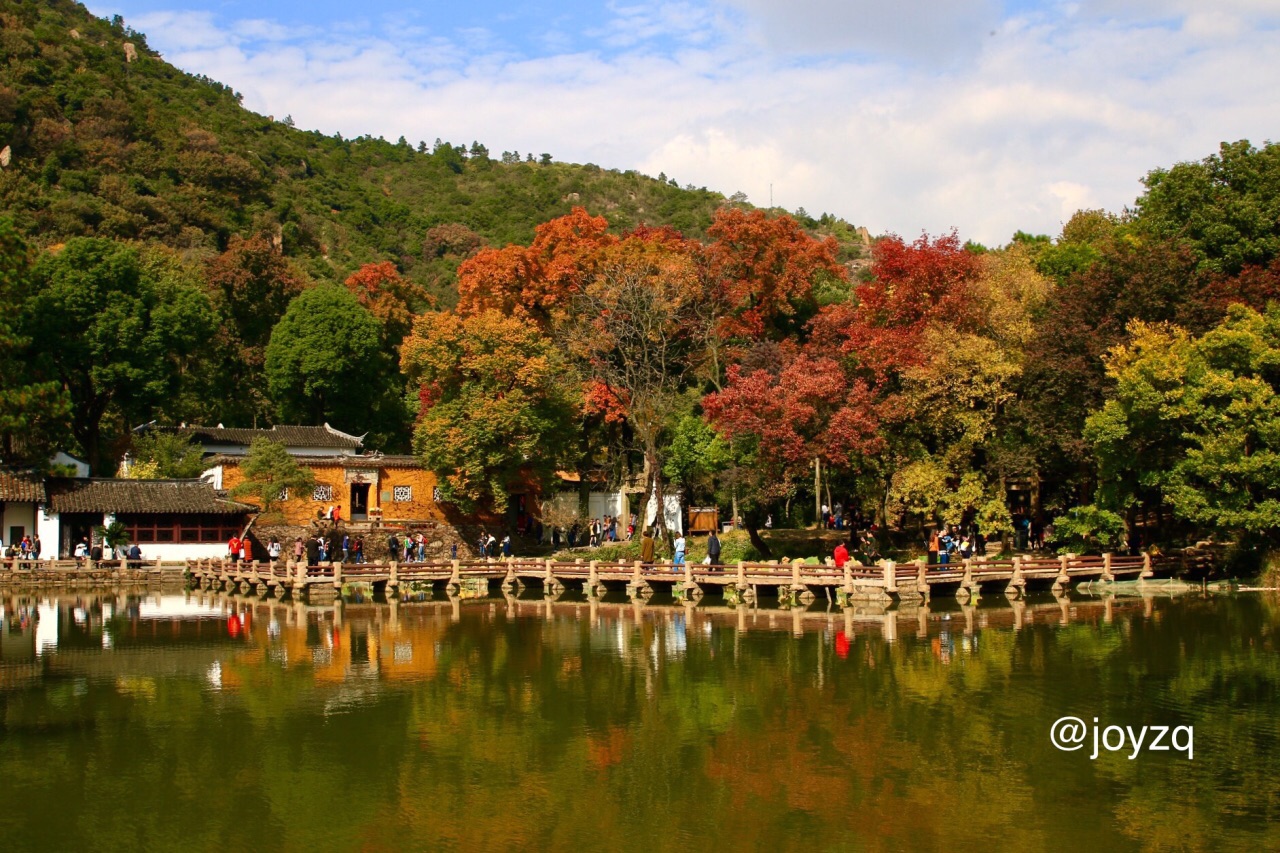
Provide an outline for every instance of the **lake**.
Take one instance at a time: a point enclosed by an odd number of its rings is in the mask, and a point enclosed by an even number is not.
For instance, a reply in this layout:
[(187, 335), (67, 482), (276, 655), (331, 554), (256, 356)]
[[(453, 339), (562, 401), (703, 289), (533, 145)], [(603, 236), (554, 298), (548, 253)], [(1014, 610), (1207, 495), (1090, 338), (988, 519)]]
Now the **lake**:
[[(1280, 605), (1257, 594), (1163, 597), (983, 599), (974, 607), (948, 599), (898, 611), (744, 608), (651, 601), (515, 598), (308, 605), (177, 590), (107, 593), (4, 594), (0, 651), (0, 837), (6, 850), (826, 850), (1280, 850)], [(1070, 715), (1088, 729), (1075, 752), (1057, 748), (1049, 738), (1057, 720)]]

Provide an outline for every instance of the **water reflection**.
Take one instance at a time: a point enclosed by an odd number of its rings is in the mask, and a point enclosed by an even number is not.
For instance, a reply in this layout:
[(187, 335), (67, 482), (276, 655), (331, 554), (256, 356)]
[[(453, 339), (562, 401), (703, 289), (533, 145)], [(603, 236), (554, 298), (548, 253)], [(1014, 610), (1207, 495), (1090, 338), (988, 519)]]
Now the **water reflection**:
[[(17, 849), (210, 847), (251, 827), (255, 846), (333, 850), (455, 847), (661, 849), (741, 847), (780, 849), (1044, 848), (1064, 841), (1106, 849), (1275, 849), (1271, 804), (1280, 801), (1280, 668), (1277, 608), (1267, 599), (1123, 597), (936, 600), (920, 607), (741, 607), (562, 595), (309, 604), (232, 595), (168, 591), (9, 596), (0, 600), (1, 798), (25, 806), (6, 817)], [(1196, 726), (1196, 761), (1108, 755), (1095, 762), (1051, 749), (1047, 726), (1065, 713), (1122, 723)]]
[[(809, 634), (822, 635), (818, 647), (846, 660), (855, 639), (870, 637), (891, 645), (908, 636), (927, 643), (934, 657), (944, 663), (979, 649), (978, 633), (990, 630), (1023, 630), (1032, 626), (1112, 625), (1118, 617), (1155, 618), (1158, 596), (1079, 598), (1047, 595), (974, 604), (947, 599), (906, 606), (837, 608), (825, 603), (795, 608), (731, 606), (652, 599), (516, 596), (468, 599), (426, 595), (412, 601), (337, 601), (324, 605), (211, 592), (173, 590), (141, 593), (58, 593), (0, 598), (0, 668), (8, 669), (52, 654), (58, 661), (44, 673), (79, 667), (88, 671), (86, 651), (127, 670), (135, 657), (124, 652), (148, 649), (142, 658), (167, 673), (183, 675), (183, 660), (202, 673), (210, 672), (210, 662), (263, 659), (281, 667), (308, 667), (317, 683), (369, 680), (393, 683), (433, 677), (436, 671), (436, 657), (451, 628), (465, 620), (543, 623), (536, 639), (550, 650), (646, 659), (654, 663), (684, 657), (692, 641), (719, 645), (721, 634), (732, 638), (734, 655), (740, 650), (740, 635), (764, 632), (802, 638)], [(222, 689), (221, 678), (208, 679)]]

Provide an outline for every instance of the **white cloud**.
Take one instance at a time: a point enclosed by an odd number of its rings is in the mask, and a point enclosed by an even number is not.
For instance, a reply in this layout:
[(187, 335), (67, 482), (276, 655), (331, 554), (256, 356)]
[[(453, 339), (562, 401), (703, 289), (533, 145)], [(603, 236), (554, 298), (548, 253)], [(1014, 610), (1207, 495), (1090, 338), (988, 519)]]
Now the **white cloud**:
[[(666, 175), (728, 194), (741, 189), (757, 204), (777, 204), (831, 212), (872, 229), (910, 235), (958, 228), (962, 237), (999, 245), (1018, 229), (1056, 234), (1078, 206), (1121, 209), (1139, 195), (1141, 177), (1152, 168), (1209, 155), (1222, 140), (1265, 141), (1280, 124), (1278, 32), (1260, 24), (1278, 4), (1229, 0), (1225, 14), (1206, 20), (1185, 0), (1185, 18), (1166, 11), (1144, 19), (1138, 4), (1097, 1), (1084, 7), (1061, 6), (994, 21), (987, 0), (958, 0), (933, 20), (895, 30), (894, 21), (917, 20), (899, 6), (808, 0), (781, 8), (761, 0), (732, 0), (743, 15), (689, 3), (618, 9), (614, 25), (595, 34), (593, 49), (531, 58), (516, 55), (488, 31), (446, 37), (395, 24), (331, 31), (288, 31), (267, 21), (220, 24), (208, 13), (140, 16), (132, 22), (177, 65), (225, 82), (245, 94), (247, 107), (329, 132), (485, 143), (492, 151), (550, 152), (558, 159)], [(789, 46), (808, 44), (838, 51), (825, 57), (798, 58)], [(559, 20), (557, 44), (584, 43)], [(870, 33), (890, 49), (873, 52), (857, 47)], [(938, 21), (955, 23), (952, 39)]]
[(767, 45), (784, 51), (805, 54), (857, 51), (874, 55), (900, 56), (931, 64), (972, 57), (980, 52), (984, 40), (999, 23), (999, 3), (995, 0), (898, 0), (886, 3), (881, 0), (792, 0), (782, 3), (772, 0), (725, 0), (728, 4), (747, 13), (757, 37)]

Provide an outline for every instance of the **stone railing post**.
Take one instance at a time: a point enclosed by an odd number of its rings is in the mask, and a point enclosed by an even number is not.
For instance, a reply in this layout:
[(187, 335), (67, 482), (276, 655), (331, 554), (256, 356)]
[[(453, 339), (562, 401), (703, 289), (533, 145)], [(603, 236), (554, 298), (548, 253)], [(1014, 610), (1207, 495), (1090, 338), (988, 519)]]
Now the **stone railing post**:
[(1153, 576), (1153, 568), (1151, 556), (1149, 553), (1143, 553), (1143, 568), (1139, 578), (1148, 578)]
[(884, 560), (882, 564), (883, 582), (886, 593), (898, 593), (896, 573), (896, 563), (892, 560)]
[(1112, 564), (1112, 555), (1109, 551), (1103, 554), (1103, 569), (1101, 579), (1105, 581), (1114, 581), (1114, 577), (1111, 570)]

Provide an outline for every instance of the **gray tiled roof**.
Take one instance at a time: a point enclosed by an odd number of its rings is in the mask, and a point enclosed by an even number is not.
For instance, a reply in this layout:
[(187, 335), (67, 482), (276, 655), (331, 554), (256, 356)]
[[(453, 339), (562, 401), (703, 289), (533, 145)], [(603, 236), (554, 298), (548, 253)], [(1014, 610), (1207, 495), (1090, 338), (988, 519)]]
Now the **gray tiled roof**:
[[(356, 469), (400, 468), (423, 468), (422, 462), (416, 457), (411, 455), (387, 455), (374, 453), (372, 454), (349, 455), (301, 456), (294, 457), (299, 467), (340, 467)], [(204, 459), (207, 466), (230, 463), (242, 464), (245, 457), (227, 454), (218, 454)]]
[(281, 425), (265, 429), (194, 426), (180, 427), (148, 427), (157, 431), (190, 433), (195, 444), (225, 444), (249, 446), (255, 438), (264, 437), (290, 447), (359, 449), (363, 443), (363, 437), (350, 435), (335, 429), (326, 424), (322, 426)]
[(22, 473), (0, 472), (0, 501), (40, 503), (46, 501), (46, 492), (43, 479), (39, 478), (32, 474)]
[(54, 513), (113, 513), (238, 514), (257, 510), (253, 507), (231, 500), (204, 480), (59, 479), (49, 481), (49, 508)]

